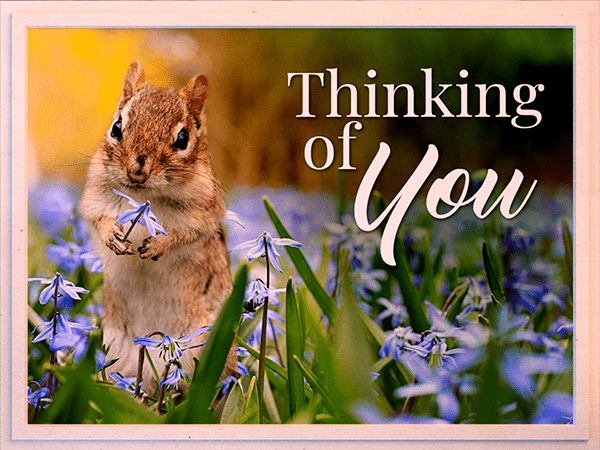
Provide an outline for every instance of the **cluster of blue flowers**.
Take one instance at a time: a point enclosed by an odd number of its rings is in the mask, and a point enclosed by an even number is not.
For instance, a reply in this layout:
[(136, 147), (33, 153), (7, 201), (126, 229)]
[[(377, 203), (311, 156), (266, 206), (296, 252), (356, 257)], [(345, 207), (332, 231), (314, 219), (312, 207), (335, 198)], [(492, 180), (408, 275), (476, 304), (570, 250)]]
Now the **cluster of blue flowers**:
[(50, 237), (55, 243), (46, 245), (46, 253), (48, 260), (54, 263), (67, 274), (73, 274), (78, 268), (83, 267), (91, 273), (99, 273), (103, 270), (101, 260), (94, 254), (85, 223), (78, 214), (76, 210), (76, 199), (75, 192), (70, 189), (63, 183), (57, 181), (53, 182), (44, 182), (31, 187), (29, 191), (30, 204), (30, 213), (41, 226), (46, 235)]
[[(290, 271), (295, 287), (304, 283), (280, 249), (284, 247), (300, 248), (328, 294), (339, 304), (343, 276), (349, 275), (359, 307), (381, 334), (379, 360), (372, 370), (373, 389), (392, 406), (385, 413), (371, 405), (357, 405), (353, 415), (365, 423), (471, 423), (476, 419), (469, 407), (485, 386), (481, 372), (490, 366), (498, 377), (500, 423), (573, 423), (572, 368), (574, 339), (572, 295), (565, 269), (564, 229), (571, 227), (569, 196), (540, 196), (531, 214), (524, 210), (518, 222), (477, 221), (461, 211), (448, 220), (433, 221), (408, 212), (404, 225), (400, 231), (407, 270), (422, 307), (428, 329), (417, 327), (399, 282), (382, 265), (379, 255), (379, 233), (362, 233), (349, 213), (336, 222), (336, 199), (324, 193), (305, 194), (288, 188), (239, 191), (232, 194), (226, 223), (233, 270), (240, 261), (266, 258), (267, 266), (252, 264), (250, 283), (246, 286), (244, 321), (252, 327), (245, 336), (246, 344), (281, 365), (285, 362), (277, 341), (286, 336), (285, 304), (278, 299), (284, 272)], [(47, 260), (81, 284), (81, 273), (99, 273), (102, 265), (93, 253), (83, 224), (74, 212), (75, 195), (63, 185), (44, 185), (42, 202), (36, 188), (30, 191), (31, 215), (53, 242), (45, 246)], [(37, 344), (46, 342), (55, 362), (69, 357), (78, 362), (86, 352), (90, 333), (98, 325), (100, 305), (90, 304), (86, 314), (68, 315), (86, 291), (57, 273), (52, 277), (30, 279), (46, 287), (33, 293), (40, 299), (34, 306), (39, 313), (52, 300), (57, 305), (51, 319), (33, 321), (32, 356)], [(202, 327), (187, 336), (175, 337), (158, 332), (134, 340), (142, 348), (157, 348), (166, 366), (158, 381), (159, 409), (165, 390), (177, 389), (182, 380), (190, 381), (178, 361), (186, 350), (204, 343), (189, 343), (210, 329)], [(152, 237), (164, 232), (146, 202), (140, 203), (117, 191), (133, 207), (119, 216), (118, 223), (145, 226)], [(264, 373), (264, 367), (254, 367), (255, 357), (239, 346), (238, 375), (223, 380), (220, 387), (225, 394), (237, 383), (254, 374)], [(36, 411), (50, 403), (56, 381), (47, 377), (29, 383), (29, 402)], [(262, 204), (265, 193), (294, 239), (277, 238)], [(144, 396), (142, 379), (109, 372), (113, 383), (137, 396)], [(481, 255), (481, 243), (486, 242), (496, 257), (498, 288), (491, 287), (490, 275)], [(103, 375), (113, 361), (107, 361), (100, 350), (97, 356), (97, 368)], [(263, 319), (259, 321), (253, 315), (263, 307)], [(307, 364), (314, 358), (311, 350), (304, 355)], [(324, 329), (328, 329), (328, 320), (323, 316)], [(547, 216), (540, 220), (540, 210)]]
[[(85, 316), (79, 316), (71, 320), (63, 314), (62, 309), (69, 310), (77, 300), (81, 300), (80, 294), (87, 294), (89, 291), (63, 278), (61, 274), (57, 272), (51, 279), (31, 278), (30, 281), (39, 282), (49, 285), (40, 292), (39, 302), (42, 306), (52, 300), (54, 305), (53, 314), (51, 319), (40, 323), (33, 329), (33, 333), (39, 332), (31, 344), (46, 341), (51, 352), (50, 364), (56, 365), (59, 353), (63, 355), (71, 354), (75, 362), (80, 361), (87, 349), (88, 334), (97, 327), (91, 324), (90, 318)], [(35, 409), (35, 416), (40, 407), (45, 407), (51, 400), (51, 395), (55, 387), (55, 383), (51, 374), (46, 373), (43, 379), (29, 383), (29, 390), (28, 401)], [(30, 390), (32, 384), (38, 388), (34, 391)]]

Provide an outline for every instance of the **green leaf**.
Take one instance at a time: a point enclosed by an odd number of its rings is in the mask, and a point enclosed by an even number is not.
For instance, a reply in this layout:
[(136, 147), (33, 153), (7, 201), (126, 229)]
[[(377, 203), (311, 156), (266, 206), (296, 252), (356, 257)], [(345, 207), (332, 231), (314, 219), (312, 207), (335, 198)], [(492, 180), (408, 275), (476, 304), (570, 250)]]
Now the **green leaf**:
[(319, 378), (307, 367), (300, 360), (295, 354), (293, 357), (310, 386), (313, 391), (322, 396), (324, 405), (329, 412), (336, 417), (345, 416), (345, 414), (336, 405), (335, 397), (331, 394), (319, 380)]
[(446, 314), (446, 318), (450, 324), (453, 324), (457, 316), (460, 312), (462, 307), (463, 302), (469, 290), (470, 283), (466, 282), (457, 287), (451, 294), (449, 299), (451, 303)]
[(363, 310), (359, 309), (358, 314), (366, 328), (369, 332), (373, 339), (379, 346), (379, 348), (382, 346), (386, 336), (384, 331), (369, 317), (366, 314)]
[(233, 291), (225, 302), (209, 334), (205, 347), (201, 353), (188, 392), (188, 397), (168, 418), (168, 423), (212, 423), (210, 408), (216, 391), (216, 387), (225, 366), (230, 349), (235, 338), (235, 333), (243, 310), (245, 289), (247, 281), (248, 269), (247, 264), (242, 264), (238, 271), (233, 284)]
[(221, 424), (258, 424), (258, 395), (255, 386), (256, 378), (252, 377), (248, 388), (248, 392), (245, 394), (240, 379), (232, 387), (223, 409), (221, 420)]
[(566, 272), (566, 282), (570, 289), (571, 295), (573, 295), (573, 243), (572, 236), (570, 231), (566, 220), (563, 220), (562, 228), (563, 232), (563, 240), (565, 248), (564, 259), (564, 264)]
[(499, 279), (498, 272), (495, 262), (495, 258), (489, 246), (484, 242), (482, 248), (484, 267), (489, 287), (494, 299), (498, 302), (504, 302), (505, 300), (503, 292), (501, 280)]
[(497, 363), (497, 357), (499, 350), (493, 338), (491, 338), (487, 346), (487, 359), (481, 373), (481, 385), (479, 391), (473, 398), (473, 411), (475, 414), (475, 424), (497, 424), (500, 420), (499, 416), (500, 396), (499, 388), (500, 384)]
[(423, 264), (424, 273), (423, 274), (422, 298), (428, 298), (431, 303), (439, 307), (441, 306), (439, 296), (437, 292), (435, 268), (435, 264), (430, 255), (430, 240), (429, 233), (425, 233), (423, 240), (422, 253), (424, 257)]
[(264, 411), (269, 419), (271, 424), (278, 424), (282, 423), (277, 404), (275, 398), (273, 390), (276, 392), (285, 393), (287, 389), (286, 381), (279, 377), (275, 376), (275, 372), (266, 372), (266, 374), (263, 392), (263, 401)]
[[(266, 357), (265, 362), (265, 366), (269, 369), (278, 374), (284, 379), (287, 380), (288, 378), (288, 371), (283, 367), (271, 359)], [(252, 347), (238, 337), (237, 341), (240, 346), (244, 348), (257, 360), (259, 359), (260, 353)]]
[(306, 408), (298, 413), (287, 422), (293, 424), (310, 424), (315, 423), (315, 417), (317, 414), (317, 412), (322, 410), (322, 397), (319, 395), (314, 395), (310, 400)]
[(402, 244), (398, 238), (396, 238), (395, 251), (396, 266), (388, 268), (391, 273), (398, 282), (409, 317), (410, 323), (415, 332), (420, 333), (429, 329), (430, 325), (427, 319), (424, 311), (422, 298), (416, 290), (407, 266), (406, 259)]
[(161, 422), (161, 418), (121, 389), (108, 384), (100, 384), (94, 380), (95, 372), (95, 353), (100, 344), (98, 336), (93, 334), (90, 338), (90, 344), (86, 354), (80, 363), (74, 365), (54, 369), (62, 382), (56, 389), (53, 400), (47, 410), (40, 412), (38, 423), (44, 422), (58, 424), (110, 423), (111, 424), (142, 424), (146, 423), (155, 424)]
[(250, 337), (258, 325), (262, 320), (263, 309), (264, 303), (253, 313), (255, 319), (245, 319), (239, 326), (237, 337), (243, 341), (247, 341)]
[[(422, 298), (417, 291), (413, 283), (406, 261), (406, 257), (403, 244), (397, 235), (394, 242), (394, 257), (396, 261), (396, 266), (391, 266), (385, 265), (387, 272), (393, 276), (398, 282), (409, 317), (410, 324), (415, 332), (419, 333), (428, 330), (430, 326), (424, 311)], [(387, 202), (379, 192), (374, 192), (374, 207), (377, 215), (381, 215), (387, 206)], [(385, 221), (380, 225), (380, 229), (385, 228)]]
[(293, 358), (294, 354), (302, 361), (304, 357), (304, 336), (300, 318), (298, 302), (294, 291), (294, 287), (291, 277), (288, 280), (286, 288), (286, 343), (287, 365), (288, 369), (289, 415), (291, 417), (306, 406), (304, 391), (304, 378)]
[[(285, 248), (299, 274), (321, 308), (327, 317), (331, 324), (335, 324), (335, 322), (338, 310), (337, 306), (331, 297), (320, 284), (309, 265), (301, 250), (297, 248), (286, 246)], [(268, 199), (264, 197), (264, 203), (268, 214), (278, 233), (281, 238), (289, 238), (293, 239), (281, 221)]]

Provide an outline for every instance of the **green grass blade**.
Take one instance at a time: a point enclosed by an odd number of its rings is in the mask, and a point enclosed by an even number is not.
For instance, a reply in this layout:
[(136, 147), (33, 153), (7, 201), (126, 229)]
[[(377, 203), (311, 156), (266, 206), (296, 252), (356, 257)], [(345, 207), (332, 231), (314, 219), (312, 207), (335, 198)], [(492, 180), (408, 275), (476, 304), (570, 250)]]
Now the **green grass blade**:
[(572, 236), (570, 231), (566, 220), (563, 220), (562, 228), (563, 232), (563, 240), (565, 248), (564, 258), (564, 262), (566, 273), (566, 282), (570, 289), (571, 295), (573, 295), (573, 243)]
[(482, 248), (484, 267), (490, 290), (493, 296), (497, 302), (501, 302), (505, 301), (503, 291), (502, 284), (498, 275), (498, 271), (496, 268), (494, 255), (488, 245), (484, 241)]
[[(423, 332), (429, 329), (430, 326), (424, 311), (422, 297), (417, 291), (413, 283), (406, 261), (406, 257), (403, 244), (397, 235), (394, 244), (394, 255), (397, 265), (392, 267), (385, 265), (387, 272), (393, 276), (398, 282), (409, 317), (410, 323), (415, 332)], [(379, 192), (374, 192), (374, 205), (375, 211), (378, 216), (386, 209), (387, 203), (383, 197)], [(384, 229), (386, 220), (380, 225), (380, 229)]]
[(244, 342), (248, 340), (255, 330), (258, 324), (261, 323), (264, 308), (262, 304), (254, 313), (253, 311), (254, 318), (253, 320), (249, 319), (245, 319), (240, 325), (238, 329), (237, 336), (240, 340), (241, 338)]
[(60, 367), (53, 369), (62, 381), (61, 385), (56, 389), (53, 400), (46, 410), (41, 410), (38, 419), (38, 423), (71, 424), (95, 423), (118, 424), (156, 424), (162, 422), (162, 418), (148, 409), (123, 390), (111, 384), (100, 384), (94, 380), (95, 372), (95, 357), (96, 349), (100, 347), (100, 339), (98, 334), (92, 334), (88, 351), (81, 362), (72, 366)]
[(169, 423), (212, 423), (210, 408), (216, 391), (216, 387), (225, 366), (229, 352), (234, 341), (236, 329), (239, 323), (243, 309), (245, 291), (248, 273), (248, 264), (243, 264), (238, 271), (233, 284), (233, 290), (229, 297), (224, 304), (209, 334), (205, 347), (201, 353), (189, 388), (187, 400), (175, 410), (169, 418)]
[(340, 412), (336, 405), (334, 398), (331, 394), (320, 382), (317, 376), (307, 367), (303, 363), (295, 354), (293, 357), (297, 364), (307, 381), (313, 391), (321, 395), (325, 407), (331, 414), (335, 416), (339, 416)]
[(499, 423), (499, 409), (501, 396), (499, 389), (500, 383), (497, 364), (498, 349), (494, 339), (490, 339), (487, 348), (487, 359), (481, 373), (481, 384), (479, 392), (473, 397), (473, 411), (475, 414), (475, 424), (495, 424)]
[(362, 309), (358, 309), (358, 315), (362, 320), (363, 323), (375, 342), (379, 345), (378, 351), (382, 345), (385, 339), (385, 333), (380, 326), (375, 323)]
[(403, 298), (405, 306), (409, 315), (410, 324), (415, 332), (420, 333), (429, 329), (430, 325), (426, 317), (423, 306), (421, 295), (417, 292), (410, 275), (406, 261), (402, 243), (398, 238), (396, 238), (395, 251), (396, 266), (388, 268), (392, 275), (397, 279)]
[(242, 387), (239, 380), (231, 388), (222, 412), (220, 424), (230, 424), (243, 423), (242, 420), (244, 416), (245, 412), (246, 401)]
[[(274, 372), (280, 375), (283, 379), (288, 380), (288, 372), (286, 369), (269, 358), (265, 358), (265, 366)], [(252, 356), (257, 360), (258, 360), (260, 356), (260, 352), (259, 352), (242, 340), (238, 337), (237, 343), (242, 347), (246, 349), (250, 354)]]
[(305, 408), (306, 405), (304, 391), (304, 378), (293, 358), (294, 354), (302, 361), (304, 357), (304, 335), (300, 318), (299, 307), (291, 277), (289, 277), (286, 288), (286, 346), (288, 375), (289, 407), (289, 416), (292, 417), (299, 411)]
[[(297, 248), (286, 246), (285, 248), (299, 274), (321, 308), (327, 317), (331, 324), (335, 324), (336, 317), (338, 312), (337, 306), (330, 295), (326, 292), (322, 285), (320, 284), (305, 258), (301, 250)], [(264, 203), (268, 214), (278, 233), (281, 238), (293, 238), (289, 233), (281, 221), (268, 199), (264, 196)]]

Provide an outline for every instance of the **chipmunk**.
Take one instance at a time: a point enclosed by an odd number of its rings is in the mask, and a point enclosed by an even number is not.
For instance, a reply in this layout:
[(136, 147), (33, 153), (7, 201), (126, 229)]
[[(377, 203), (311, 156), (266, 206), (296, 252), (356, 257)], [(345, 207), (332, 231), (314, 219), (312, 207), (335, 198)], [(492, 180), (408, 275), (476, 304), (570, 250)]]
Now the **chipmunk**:
[[(125, 377), (136, 377), (139, 348), (133, 340), (160, 331), (177, 339), (214, 322), (221, 306), (233, 288), (225, 236), (222, 226), (226, 211), (221, 185), (213, 173), (208, 150), (205, 111), (208, 84), (205, 76), (196, 74), (182, 91), (154, 87), (146, 81), (142, 66), (138, 61), (131, 63), (125, 75), (122, 91), (112, 123), (91, 160), (79, 207), (82, 216), (88, 223), (95, 250), (103, 262), (104, 280), (103, 290), (105, 311), (102, 322), (104, 344), (109, 348), (106, 360), (119, 359), (109, 370)], [(126, 229), (116, 221), (120, 213), (131, 208), (125, 199), (113, 193), (113, 188), (140, 202), (149, 201), (153, 212), (167, 233), (152, 239), (144, 227), (137, 225), (127, 240), (123, 240)], [(201, 347), (185, 350), (180, 360), (183, 370), (191, 376)], [(154, 373), (146, 359), (143, 370), (144, 387), (149, 394), (156, 385)], [(225, 372), (236, 373), (237, 357), (232, 349)], [(163, 373), (157, 349), (150, 354), (158, 372)], [(184, 345), (206, 340), (205, 334)]]

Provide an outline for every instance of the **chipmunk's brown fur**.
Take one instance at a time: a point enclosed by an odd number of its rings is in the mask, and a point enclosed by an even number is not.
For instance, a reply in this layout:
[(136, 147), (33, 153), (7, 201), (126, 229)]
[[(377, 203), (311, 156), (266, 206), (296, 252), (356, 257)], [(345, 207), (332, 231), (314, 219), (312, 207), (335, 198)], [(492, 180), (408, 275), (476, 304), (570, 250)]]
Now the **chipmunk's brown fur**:
[[(92, 159), (80, 205), (80, 211), (89, 224), (96, 251), (103, 262), (105, 313), (102, 322), (105, 344), (111, 347), (106, 359), (119, 358), (110, 371), (126, 376), (136, 376), (138, 349), (133, 340), (157, 331), (179, 338), (213, 322), (223, 302), (230, 293), (232, 282), (222, 223), (226, 209), (220, 184), (212, 172), (207, 146), (204, 106), (207, 95), (207, 79), (198, 74), (181, 90), (155, 88), (146, 81), (141, 64), (133, 61), (125, 75), (122, 93), (111, 125)], [(150, 201), (151, 209), (168, 235), (157, 234), (157, 239), (151, 238), (144, 227), (137, 225), (127, 241), (122, 241), (128, 224), (120, 225), (115, 221), (121, 212), (132, 208), (125, 199), (113, 193), (115, 188), (139, 202)], [(184, 372), (193, 373), (194, 357), (198, 357), (201, 348), (186, 350), (181, 360)], [(155, 386), (153, 371), (146, 360), (143, 375), (146, 390)], [(187, 145), (182, 149), (175, 144), (182, 129), (187, 133)], [(236, 372), (236, 358), (232, 351), (228, 363), (228, 372)], [(162, 372), (160, 360), (155, 351), (152, 355), (158, 371)], [(206, 336), (201, 336), (191, 343), (203, 341)], [(120, 121), (121, 131), (114, 127)]]

